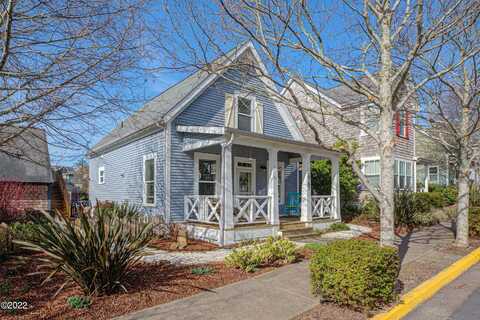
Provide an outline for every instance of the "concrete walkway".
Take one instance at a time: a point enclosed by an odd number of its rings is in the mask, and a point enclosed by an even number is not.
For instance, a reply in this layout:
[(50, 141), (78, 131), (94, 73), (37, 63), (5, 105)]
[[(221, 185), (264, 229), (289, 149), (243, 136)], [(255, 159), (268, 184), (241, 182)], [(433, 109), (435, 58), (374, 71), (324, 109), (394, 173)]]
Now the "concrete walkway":
[[(256, 277), (205, 292), (183, 299), (160, 305), (125, 316), (119, 319), (156, 319), (191, 320), (212, 319), (231, 320), (229, 319), (282, 320), (290, 319), (314, 307), (319, 308), (319, 299), (314, 297), (310, 292), (310, 278), (307, 261), (295, 264), (286, 266)], [(422, 282), (454, 261), (459, 257), (457, 253), (452, 254), (445, 249), (451, 242), (453, 238), (452, 234), (447, 225), (439, 225), (416, 232), (396, 241), (399, 246), (402, 263), (401, 277), (406, 291)], [(325, 239), (316, 239), (321, 243)]]
[(265, 320), (275, 319), (286, 320), (312, 308), (318, 304), (318, 298), (313, 297), (310, 292), (308, 264), (304, 262), (286, 266), (256, 277), (182, 299), (124, 316), (118, 319), (152, 319), (199, 320), (203, 319), (208, 320), (218, 319), (225, 320), (237, 319), (242, 320), (248, 319)]

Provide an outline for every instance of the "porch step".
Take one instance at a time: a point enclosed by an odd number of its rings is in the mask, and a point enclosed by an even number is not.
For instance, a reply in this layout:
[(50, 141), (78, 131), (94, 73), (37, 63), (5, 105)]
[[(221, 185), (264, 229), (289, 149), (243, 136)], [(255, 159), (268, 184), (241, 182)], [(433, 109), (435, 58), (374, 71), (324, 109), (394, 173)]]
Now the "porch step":
[(303, 222), (298, 221), (284, 222), (281, 221), (280, 224), (280, 230), (287, 230), (298, 229), (302, 229), (307, 228), (306, 224)]
[(279, 233), (284, 238), (292, 240), (297, 239), (313, 236), (317, 235), (317, 234), (313, 229), (312, 227), (307, 227), (303, 226), (303, 228), (299, 228), (281, 229)]

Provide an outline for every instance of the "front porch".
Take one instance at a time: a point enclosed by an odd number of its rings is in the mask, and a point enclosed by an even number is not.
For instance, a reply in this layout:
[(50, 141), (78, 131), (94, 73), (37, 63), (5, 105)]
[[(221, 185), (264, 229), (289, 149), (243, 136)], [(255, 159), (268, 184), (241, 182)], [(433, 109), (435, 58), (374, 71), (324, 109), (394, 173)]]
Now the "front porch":
[[(224, 139), (215, 139), (216, 144), (207, 145), (203, 144), (191, 151), (195, 160), (194, 171), (194, 194), (184, 195), (184, 219), (191, 236), (225, 245), (235, 244), (240, 241), (285, 235), (287, 230), (315, 230), (328, 228), (329, 224), (340, 219), (339, 178), (339, 153), (329, 151), (312, 144), (276, 138), (233, 129), (225, 132)], [(330, 161), (332, 169), (331, 184), (331, 193), (327, 195), (317, 195), (312, 192), (311, 179), (311, 160), (326, 159)]]

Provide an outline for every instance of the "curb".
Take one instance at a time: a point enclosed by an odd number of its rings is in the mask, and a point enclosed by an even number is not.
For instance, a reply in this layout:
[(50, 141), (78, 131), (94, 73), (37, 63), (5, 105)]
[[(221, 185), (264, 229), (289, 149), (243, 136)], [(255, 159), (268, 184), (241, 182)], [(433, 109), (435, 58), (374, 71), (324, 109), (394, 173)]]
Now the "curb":
[(399, 304), (388, 311), (377, 315), (371, 318), (371, 320), (400, 320), (419, 305), (430, 298), (443, 287), (451, 282), (475, 264), (480, 262), (480, 248), (477, 248), (470, 253), (443, 270), (433, 277), (427, 280), (401, 297)]

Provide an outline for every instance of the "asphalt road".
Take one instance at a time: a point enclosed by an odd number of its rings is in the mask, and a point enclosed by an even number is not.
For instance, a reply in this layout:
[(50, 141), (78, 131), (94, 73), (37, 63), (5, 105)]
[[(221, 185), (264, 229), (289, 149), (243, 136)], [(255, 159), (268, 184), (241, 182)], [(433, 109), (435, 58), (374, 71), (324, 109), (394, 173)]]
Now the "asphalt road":
[(413, 320), (476, 320), (480, 320), (480, 264), (477, 264), (454, 281), (442, 289), (429, 300), (419, 306), (404, 319)]

